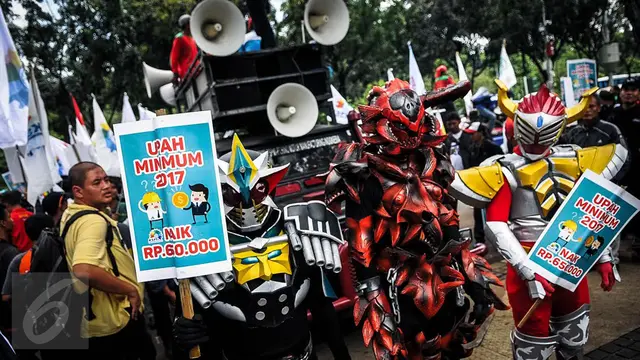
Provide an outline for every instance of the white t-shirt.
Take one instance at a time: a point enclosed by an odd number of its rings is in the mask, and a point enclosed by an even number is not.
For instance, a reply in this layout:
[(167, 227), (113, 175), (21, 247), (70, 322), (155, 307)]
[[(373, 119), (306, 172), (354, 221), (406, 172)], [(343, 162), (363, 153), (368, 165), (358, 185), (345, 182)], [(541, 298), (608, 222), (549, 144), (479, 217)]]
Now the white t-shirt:
[(459, 140), (462, 134), (462, 131), (457, 132), (459, 133), (452, 133), (453, 137), (457, 140)]

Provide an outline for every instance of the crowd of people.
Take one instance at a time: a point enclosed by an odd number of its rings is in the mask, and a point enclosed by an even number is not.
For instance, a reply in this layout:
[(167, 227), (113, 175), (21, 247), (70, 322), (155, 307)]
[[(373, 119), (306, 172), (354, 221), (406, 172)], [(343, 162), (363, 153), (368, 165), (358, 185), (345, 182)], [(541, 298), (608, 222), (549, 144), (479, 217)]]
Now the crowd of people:
[[(57, 358), (61, 356), (70, 359), (80, 358), (105, 359), (156, 359), (156, 352), (148, 328), (147, 319), (151, 319), (169, 357), (172, 353), (171, 312), (176, 300), (177, 284), (167, 281), (142, 284), (137, 281), (127, 220), (126, 205), (122, 196), (121, 179), (108, 177), (101, 167), (93, 163), (79, 163), (72, 168), (65, 183), (65, 192), (53, 192), (46, 195), (35, 209), (28, 204), (20, 192), (11, 190), (0, 197), (0, 286), (2, 293), (0, 320), (0, 331), (7, 343), (0, 342), (0, 358), (9, 353), (21, 360)], [(9, 345), (15, 332), (20, 330), (21, 319), (12, 319), (12, 308), (21, 305), (12, 301), (14, 291), (22, 291), (20, 280), (31, 271), (34, 252), (38, 250), (39, 240), (43, 239), (45, 229), (56, 231), (65, 231), (66, 235), (61, 237), (64, 243), (66, 261), (71, 277), (81, 281), (74, 281), (73, 286), (78, 293), (89, 291), (89, 306), (84, 309), (86, 322), (81, 328), (81, 337), (88, 340), (88, 350), (68, 352), (55, 351), (14, 349)]]
[[(602, 90), (591, 96), (589, 107), (582, 119), (568, 129), (559, 140), (558, 144), (576, 145), (582, 148), (612, 144), (622, 144), (629, 152), (629, 158), (616, 181), (633, 195), (640, 198), (640, 184), (633, 180), (640, 170), (640, 140), (631, 135), (640, 131), (640, 80), (631, 77), (621, 85)], [(461, 126), (461, 118), (456, 111), (444, 115), (448, 136), (447, 145), (455, 168), (459, 170), (475, 167), (492, 156), (503, 154), (505, 148), (509, 154), (516, 145), (512, 119), (506, 119), (503, 129), (507, 143), (502, 149), (492, 141), (491, 130), (483, 121), (473, 121), (463, 130)], [(640, 259), (640, 221), (632, 221), (626, 229), (624, 237), (633, 244), (634, 257)], [(483, 218), (482, 211), (476, 208), (474, 212), (474, 236), (477, 242), (484, 242)], [(617, 264), (619, 261), (617, 255), (620, 241), (616, 241), (613, 246)]]

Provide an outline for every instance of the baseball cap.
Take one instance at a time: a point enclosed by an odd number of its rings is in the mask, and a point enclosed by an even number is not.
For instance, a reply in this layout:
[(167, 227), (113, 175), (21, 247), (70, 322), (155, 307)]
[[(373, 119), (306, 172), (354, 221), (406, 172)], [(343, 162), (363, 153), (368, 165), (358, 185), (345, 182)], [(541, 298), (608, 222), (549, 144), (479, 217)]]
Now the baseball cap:
[(179, 26), (182, 27), (186, 25), (190, 20), (190, 15), (186, 14), (183, 14), (179, 19)]
[(640, 84), (639, 84), (637, 79), (635, 78), (627, 78), (622, 85), (621, 89), (631, 90), (635, 90), (640, 89)]

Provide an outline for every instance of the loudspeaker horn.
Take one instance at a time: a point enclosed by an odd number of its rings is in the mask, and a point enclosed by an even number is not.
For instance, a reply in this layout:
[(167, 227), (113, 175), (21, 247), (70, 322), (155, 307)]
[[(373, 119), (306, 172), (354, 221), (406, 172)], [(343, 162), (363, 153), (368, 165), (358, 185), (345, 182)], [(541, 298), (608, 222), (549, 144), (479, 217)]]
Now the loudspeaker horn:
[(173, 77), (172, 71), (168, 70), (163, 70), (152, 67), (147, 64), (143, 62), (143, 69), (145, 86), (146, 88), (148, 97), (151, 98), (153, 94), (161, 87), (166, 84), (172, 81)]
[(349, 12), (347, 7), (343, 0), (310, 0), (305, 7), (304, 20), (305, 26), (311, 37), (319, 43), (327, 46), (336, 44), (343, 40), (349, 29)]
[(174, 87), (172, 83), (168, 83), (160, 87), (160, 95), (163, 100), (167, 104), (172, 106), (176, 106), (176, 99)]
[(225, 0), (205, 0), (198, 4), (191, 13), (190, 26), (192, 36), (197, 44), (203, 51), (212, 55), (221, 57), (230, 55), (238, 51), (244, 42), (246, 30), (245, 20), (242, 13), (231, 1)]
[(288, 83), (280, 86), (274, 90), (268, 100), (267, 107), (267, 114), (271, 124), (277, 132), (288, 137), (294, 138), (306, 135), (313, 129), (317, 122), (319, 111), (316, 98), (310, 90), (300, 84), (294, 83)]

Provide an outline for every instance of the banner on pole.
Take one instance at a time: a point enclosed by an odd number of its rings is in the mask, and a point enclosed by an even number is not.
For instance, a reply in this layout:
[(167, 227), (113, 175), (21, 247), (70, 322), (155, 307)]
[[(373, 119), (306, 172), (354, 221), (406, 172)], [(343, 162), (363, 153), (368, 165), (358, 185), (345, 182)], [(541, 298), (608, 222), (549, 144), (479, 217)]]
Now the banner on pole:
[(529, 253), (530, 268), (548, 281), (573, 292), (587, 274), (615, 238), (640, 209), (640, 201), (618, 186), (591, 171), (587, 170), (574, 187)]
[(567, 60), (567, 75), (571, 80), (574, 99), (574, 103), (578, 103), (580, 100), (583, 93), (588, 90), (597, 86), (597, 68), (595, 60), (585, 59), (580, 59), (576, 60)]
[(217, 157), (212, 122), (209, 111), (157, 117), (149, 121), (143, 121), (115, 125), (116, 139), (123, 177), (123, 189), (125, 193), (138, 280), (142, 282), (172, 278), (184, 279), (232, 270), (220, 182), (216, 162)]

